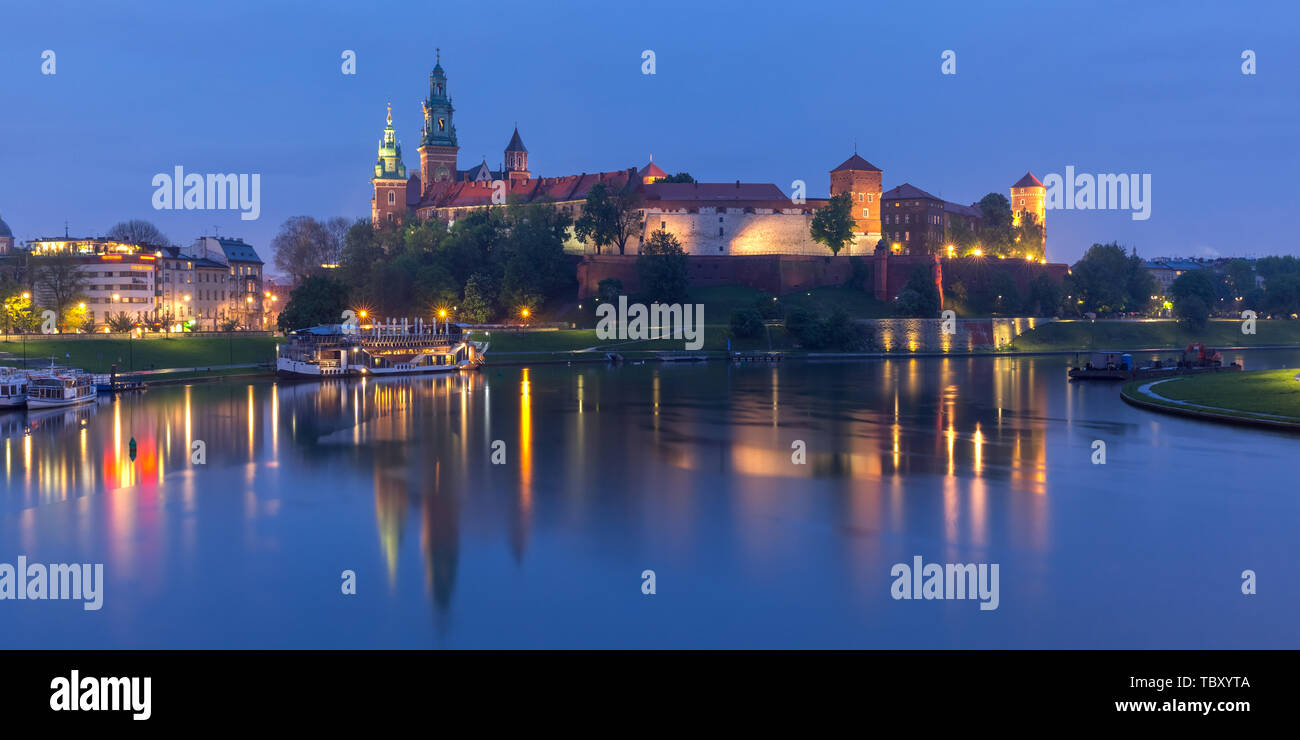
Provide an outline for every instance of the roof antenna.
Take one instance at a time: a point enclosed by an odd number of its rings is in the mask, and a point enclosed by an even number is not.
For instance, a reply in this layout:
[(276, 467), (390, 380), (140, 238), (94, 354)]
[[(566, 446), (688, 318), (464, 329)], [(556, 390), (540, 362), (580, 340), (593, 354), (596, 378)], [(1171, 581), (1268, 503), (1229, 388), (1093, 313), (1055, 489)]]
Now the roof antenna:
[(68, 223), (65, 219), (65, 239), (69, 238)]

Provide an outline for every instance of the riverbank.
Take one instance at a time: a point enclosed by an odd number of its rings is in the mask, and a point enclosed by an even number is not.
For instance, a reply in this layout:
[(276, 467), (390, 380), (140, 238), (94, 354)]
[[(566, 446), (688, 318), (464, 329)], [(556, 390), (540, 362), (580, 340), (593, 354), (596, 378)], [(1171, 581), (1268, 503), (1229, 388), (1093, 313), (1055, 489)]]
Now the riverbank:
[(1286, 369), (1186, 376), (1156, 380), (1141, 380), (1128, 383), (1121, 389), (1121, 397), (1130, 404), (1151, 410), (1219, 422), (1265, 426), (1300, 431), (1300, 369)]
[(1055, 321), (1041, 324), (1021, 334), (1010, 343), (1013, 352), (1113, 350), (1158, 351), (1181, 349), (1194, 342), (1200, 342), (1215, 348), (1300, 347), (1300, 321), (1272, 320), (1256, 320), (1254, 334), (1242, 334), (1242, 320), (1210, 320), (1205, 327), (1198, 330), (1173, 320), (1143, 320)]
[(28, 336), (25, 340), (14, 338), (0, 342), (0, 364), (20, 365), (23, 357), (27, 357), (27, 366), (34, 369), (53, 361), (56, 365), (76, 367), (93, 373), (108, 373), (114, 364), (121, 373), (136, 371), (175, 368), (203, 368), (273, 362), (280, 338), (269, 336), (241, 336), (237, 332), (224, 337), (171, 335), (146, 335), (141, 339), (105, 338), (88, 335), (60, 338), (48, 338), (41, 335)]

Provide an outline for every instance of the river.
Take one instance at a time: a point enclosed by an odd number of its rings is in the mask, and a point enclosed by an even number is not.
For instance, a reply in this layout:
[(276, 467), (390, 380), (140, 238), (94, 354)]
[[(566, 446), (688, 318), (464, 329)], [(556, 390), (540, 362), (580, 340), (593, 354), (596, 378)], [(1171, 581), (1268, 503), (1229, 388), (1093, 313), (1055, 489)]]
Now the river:
[[(103, 563), (102, 609), (86, 610), (76, 601), (0, 600), (0, 648), (478, 647), (1296, 648), (1300, 588), (1300, 503), (1295, 474), (1300, 438), (1280, 432), (1218, 425), (1143, 411), (1121, 402), (1116, 385), (1066, 382), (1066, 356), (832, 360), (731, 367), (724, 363), (502, 367), (454, 377), (293, 383), (259, 380), (158, 387), (75, 410), (0, 413), (3, 446), (0, 503), (0, 563)], [(892, 567), (918, 556), (926, 562), (999, 564), (998, 608), (982, 610), (974, 599), (894, 599)], [(1251, 369), (1300, 366), (1300, 351), (1229, 352)], [(1241, 593), (1245, 570), (1255, 571), (1257, 594)], [(1096, 463), (1097, 440), (1105, 444), (1105, 464)]]

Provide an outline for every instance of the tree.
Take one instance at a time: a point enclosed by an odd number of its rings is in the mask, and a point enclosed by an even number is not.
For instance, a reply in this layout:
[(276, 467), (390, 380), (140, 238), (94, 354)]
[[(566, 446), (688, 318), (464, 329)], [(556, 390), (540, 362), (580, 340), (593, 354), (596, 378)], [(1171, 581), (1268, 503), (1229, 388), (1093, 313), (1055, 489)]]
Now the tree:
[(1063, 296), (1061, 283), (1053, 279), (1045, 272), (1041, 272), (1029, 283), (1028, 292), (1024, 302), (1025, 311), (1037, 316), (1053, 316), (1058, 313)]
[(604, 278), (598, 282), (597, 296), (600, 300), (608, 302), (616, 302), (619, 296), (623, 294), (624, 290), (623, 284), (621, 280), (617, 278)]
[(1290, 273), (1278, 273), (1268, 279), (1264, 290), (1262, 304), (1266, 311), (1273, 315), (1289, 318), (1293, 314), (1300, 313), (1300, 274)]
[(134, 320), (124, 311), (120, 311), (107, 318), (107, 323), (112, 332), (130, 332), (134, 327)]
[(338, 217), (325, 223), (308, 216), (294, 216), (285, 221), (271, 243), (275, 256), (274, 261), (277, 268), (296, 282), (310, 276), (323, 274), (327, 269), (324, 265), (338, 264), (341, 248), (340, 241), (347, 231), (347, 220)]
[(489, 322), (496, 313), (496, 290), (489, 275), (485, 273), (477, 273), (466, 282), (460, 309), (462, 315), (468, 322), (480, 324)]
[(0, 308), (0, 333), (29, 332), (34, 331), (39, 327), (39, 321), (34, 312), (31, 298), (19, 293), (15, 293), (4, 298)]
[(117, 223), (107, 231), (106, 237), (116, 241), (134, 244), (144, 244), (154, 246), (168, 246), (171, 242), (161, 230), (149, 221), (138, 219), (133, 219)]
[(850, 194), (842, 193), (831, 198), (828, 205), (815, 211), (810, 228), (810, 234), (813, 240), (829, 248), (833, 255), (837, 255), (844, 245), (853, 239), (852, 203)]
[(853, 320), (840, 308), (836, 307), (828, 317), (796, 306), (791, 308), (785, 317), (785, 330), (806, 349), (817, 350), (853, 351), (868, 348), (872, 343), (872, 337), (869, 331), (861, 324)]
[(906, 316), (933, 318), (938, 316), (941, 302), (939, 291), (928, 268), (923, 266), (917, 266), (895, 299), (894, 306), (896, 313)]
[(658, 182), (671, 183), (695, 183), (696, 181), (688, 172), (680, 172), (665, 178), (661, 178)]
[(989, 193), (976, 204), (982, 215), (980, 241), (982, 252), (988, 256), (1009, 255), (1015, 248), (1015, 231), (1010, 203), (1006, 196), (1000, 193)]
[(654, 231), (643, 245), (635, 266), (640, 280), (641, 292), (654, 301), (672, 303), (684, 300), (689, 286), (688, 261), (679, 241), (670, 233), (664, 230)]
[(291, 292), (289, 300), (279, 315), (277, 325), (284, 332), (318, 325), (339, 323), (342, 319), (343, 311), (347, 309), (348, 289), (343, 283), (329, 276), (312, 276), (305, 279)]
[(1093, 244), (1085, 254), (1070, 270), (1076, 300), (1083, 301), (1078, 305), (1079, 311), (1104, 313), (1124, 311), (1130, 301), (1129, 288), (1130, 276), (1135, 283), (1139, 280), (1131, 274), (1132, 265), (1119, 244)]
[[(32, 270), (33, 284), (48, 309), (54, 310), (57, 316), (64, 317), (70, 308), (82, 300), (88, 280), (81, 268), (79, 259), (69, 254), (59, 254), (35, 258)], [(62, 328), (78, 328), (64, 323)]]
[(640, 197), (635, 190), (628, 188), (613, 193), (604, 182), (597, 182), (588, 192), (582, 215), (574, 224), (574, 233), (579, 240), (591, 242), (596, 248), (596, 253), (600, 255), (602, 247), (617, 246), (621, 255), (625, 254), (625, 248), (631, 236), (644, 228), (644, 222), (639, 209)]
[(1216, 295), (1216, 286), (1205, 270), (1189, 270), (1176, 278), (1171, 285), (1170, 291), (1174, 302), (1174, 312), (1180, 318), (1185, 320), (1194, 328), (1204, 328)]
[(740, 338), (755, 338), (761, 335), (764, 329), (763, 317), (755, 308), (734, 310), (731, 314), (730, 321), (731, 332), (734, 336)]

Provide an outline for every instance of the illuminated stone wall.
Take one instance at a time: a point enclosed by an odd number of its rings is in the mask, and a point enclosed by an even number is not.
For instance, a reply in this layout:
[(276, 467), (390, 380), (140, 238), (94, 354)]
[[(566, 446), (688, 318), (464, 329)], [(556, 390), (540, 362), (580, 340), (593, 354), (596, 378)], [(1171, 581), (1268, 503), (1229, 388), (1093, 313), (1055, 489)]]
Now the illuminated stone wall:
[(877, 344), (886, 352), (964, 352), (995, 349), (1004, 347), (1021, 334), (1042, 324), (1056, 320), (1049, 318), (993, 318), (956, 320), (956, 334), (943, 334), (941, 319), (867, 319), (875, 331)]
[[(670, 232), (679, 240), (687, 254), (703, 256), (795, 255), (821, 257), (832, 256), (828, 248), (813, 241), (810, 235), (812, 214), (772, 212), (745, 213), (741, 208), (714, 209), (701, 208), (699, 213), (665, 212), (647, 211), (645, 218), (645, 232), (646, 236), (662, 228)], [(856, 244), (845, 245), (839, 256), (859, 256), (871, 254), (875, 246), (875, 240), (858, 239)]]

